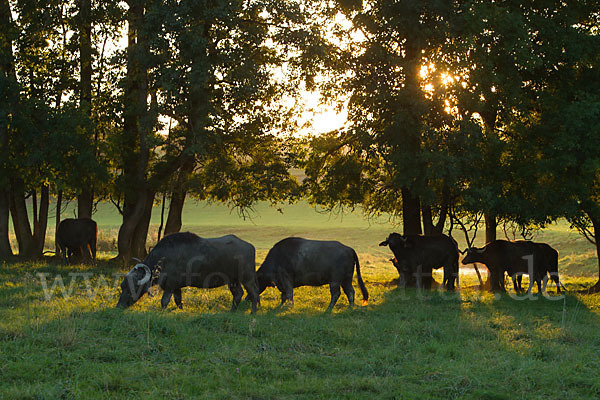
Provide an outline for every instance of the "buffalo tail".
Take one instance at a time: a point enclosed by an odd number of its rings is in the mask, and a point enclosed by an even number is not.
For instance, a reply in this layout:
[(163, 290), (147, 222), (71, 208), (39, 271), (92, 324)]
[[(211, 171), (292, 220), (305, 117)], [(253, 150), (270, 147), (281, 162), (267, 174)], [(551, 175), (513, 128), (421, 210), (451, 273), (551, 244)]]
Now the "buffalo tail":
[(362, 301), (362, 305), (364, 306), (368, 304), (368, 292), (362, 279), (358, 257), (355, 251), (353, 251), (354, 258), (356, 269), (357, 278), (360, 289), (362, 293), (363, 300)]

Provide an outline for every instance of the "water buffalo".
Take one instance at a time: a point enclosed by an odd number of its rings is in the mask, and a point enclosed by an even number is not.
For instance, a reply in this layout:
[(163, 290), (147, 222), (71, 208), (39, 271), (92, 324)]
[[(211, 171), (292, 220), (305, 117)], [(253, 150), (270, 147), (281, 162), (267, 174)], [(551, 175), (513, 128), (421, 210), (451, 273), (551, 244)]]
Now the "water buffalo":
[(236, 310), (244, 293), (242, 286), (246, 289), (252, 304), (252, 313), (256, 312), (259, 296), (257, 285), (255, 265), (255, 247), (233, 235), (216, 238), (202, 238), (190, 232), (170, 234), (161, 239), (143, 261), (138, 263), (125, 277), (121, 284), (122, 292), (116, 307), (126, 308), (132, 305), (155, 285), (159, 285), (164, 291), (161, 302), (162, 309), (166, 308), (173, 296), (177, 307), (182, 308), (181, 287), (214, 288), (227, 284), (233, 296), (232, 312)]
[(431, 289), (432, 279), (432, 269), (443, 267), (444, 271), (443, 286), (452, 291), (458, 283), (458, 252), (457, 243), (451, 238), (443, 234), (427, 236), (417, 235), (401, 235), (397, 233), (391, 233), (385, 241), (381, 242), (378, 246), (389, 246), (397, 260), (394, 264), (407, 283), (413, 282), (412, 277), (416, 278), (416, 286)]
[(341, 294), (340, 287), (344, 290), (349, 302), (350, 306), (354, 305), (355, 292), (352, 284), (355, 266), (359, 285), (363, 298), (363, 306), (368, 303), (368, 293), (361, 276), (360, 266), (356, 252), (351, 248), (337, 241), (327, 241), (309, 240), (295, 237), (291, 237), (282, 240), (274, 245), (267, 255), (265, 260), (257, 272), (259, 290), (260, 294), (268, 287), (277, 287), (281, 292), (281, 305), (288, 299), (293, 305), (293, 288), (301, 286), (318, 286), (330, 284), (331, 300), (327, 310), (332, 310)]
[(464, 264), (479, 262), (485, 264), (489, 271), (492, 290), (505, 290), (504, 283), (504, 271), (512, 278), (514, 288), (517, 293), (522, 291), (521, 281), (523, 274), (529, 274), (530, 282), (527, 292), (531, 293), (533, 282), (537, 283), (539, 293), (543, 292), (541, 283), (544, 279), (544, 290), (548, 273), (557, 286), (557, 292), (560, 293), (560, 285), (558, 274), (558, 252), (547, 244), (528, 241), (518, 241), (496, 240), (481, 248), (469, 248), (462, 262)]
[(97, 236), (98, 230), (96, 222), (92, 219), (86, 218), (73, 219), (69, 218), (61, 221), (56, 233), (56, 240), (62, 254), (63, 259), (63, 263), (67, 264), (67, 260), (71, 261), (74, 254), (82, 255), (89, 254), (93, 264), (96, 262), (96, 256)]

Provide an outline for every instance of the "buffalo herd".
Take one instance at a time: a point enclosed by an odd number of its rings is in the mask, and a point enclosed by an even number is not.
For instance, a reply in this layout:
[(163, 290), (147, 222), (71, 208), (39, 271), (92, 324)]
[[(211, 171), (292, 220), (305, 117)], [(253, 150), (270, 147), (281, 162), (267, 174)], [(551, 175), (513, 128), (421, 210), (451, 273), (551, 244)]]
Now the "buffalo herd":
[[(233, 296), (231, 311), (236, 311), (246, 289), (254, 314), (260, 302), (260, 295), (268, 287), (276, 287), (281, 293), (281, 305), (288, 301), (293, 304), (293, 289), (302, 286), (321, 286), (329, 283), (331, 295), (328, 311), (333, 309), (343, 290), (351, 307), (355, 303), (355, 292), (352, 284), (355, 270), (363, 304), (367, 304), (369, 296), (361, 275), (359, 260), (355, 250), (337, 241), (322, 241), (291, 237), (281, 240), (271, 248), (260, 268), (256, 270), (254, 246), (232, 235), (215, 238), (202, 238), (190, 232), (170, 234), (161, 239), (143, 260), (134, 259), (135, 265), (124, 278), (121, 284), (121, 293), (117, 307), (126, 308), (134, 304), (146, 293), (151, 296), (153, 286), (158, 285), (163, 291), (161, 306), (166, 309), (172, 297), (179, 308), (183, 307), (181, 287), (213, 288), (227, 285)], [(481, 248), (473, 247), (461, 252), (454, 238), (443, 234), (431, 235), (403, 235), (393, 232), (378, 246), (388, 246), (393, 254), (392, 261), (405, 285), (429, 290), (433, 284), (432, 269), (443, 268), (443, 288), (453, 291), (459, 284), (459, 254), (464, 253), (462, 264), (482, 263), (488, 268), (491, 290), (505, 291), (504, 280), (505, 272), (511, 277), (515, 292), (522, 293), (522, 275), (527, 274), (530, 282), (527, 291), (530, 295), (535, 282), (539, 293), (543, 293), (549, 276), (555, 284), (559, 294), (563, 287), (558, 278), (558, 252), (547, 244), (523, 240), (519, 241), (495, 240)], [(56, 239), (65, 263), (72, 260), (73, 255), (88, 254), (94, 264), (96, 259), (97, 223), (88, 218), (62, 220), (57, 230)]]

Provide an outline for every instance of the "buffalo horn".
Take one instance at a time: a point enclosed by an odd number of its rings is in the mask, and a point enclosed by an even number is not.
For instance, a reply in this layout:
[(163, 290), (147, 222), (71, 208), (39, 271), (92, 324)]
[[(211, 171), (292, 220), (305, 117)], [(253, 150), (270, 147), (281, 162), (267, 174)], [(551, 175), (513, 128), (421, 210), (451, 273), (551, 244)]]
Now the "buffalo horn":
[(151, 278), (151, 271), (149, 267), (143, 264), (138, 264), (138, 266), (141, 265), (145, 272), (145, 273), (144, 277), (137, 282), (138, 285), (141, 286), (147, 283)]

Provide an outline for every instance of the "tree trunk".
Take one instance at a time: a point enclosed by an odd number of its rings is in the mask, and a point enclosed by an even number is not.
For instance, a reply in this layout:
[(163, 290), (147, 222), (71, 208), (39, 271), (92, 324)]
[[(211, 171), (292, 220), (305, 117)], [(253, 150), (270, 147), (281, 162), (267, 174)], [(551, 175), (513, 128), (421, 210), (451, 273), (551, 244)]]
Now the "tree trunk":
[(9, 258), (13, 256), (12, 249), (10, 244), (9, 235), (9, 196), (8, 192), (4, 190), (0, 190), (0, 260), (4, 260)]
[(127, 204), (124, 206), (123, 221), (118, 234), (118, 254), (117, 258), (121, 260), (125, 264), (130, 262), (131, 258), (137, 255), (133, 255), (133, 249), (134, 235), (138, 225), (143, 216), (146, 209), (146, 197), (145, 192), (139, 195), (136, 202), (133, 204)]
[(587, 214), (591, 221), (593, 226), (593, 232), (597, 258), (598, 268), (598, 280), (593, 286), (586, 290), (582, 291), (582, 292), (591, 294), (600, 292), (600, 218), (593, 218), (588, 211)]
[(36, 222), (33, 235), (34, 236), (35, 248), (34, 256), (37, 257), (41, 256), (43, 253), (46, 235), (48, 218), (49, 210), (49, 190), (48, 186), (42, 186), (40, 193), (40, 201), (37, 218), (35, 218)]
[[(8, 160), (9, 135), (8, 124), (8, 115), (11, 111), (3, 108), (0, 112), (0, 161), (0, 200), (0, 259), (5, 259), (13, 255), (9, 237), (9, 229), (10, 207), (12, 197), (9, 180), (10, 176), (4, 163)], [(15, 81), (14, 65), (13, 61), (11, 36), (10, 33), (12, 28), (11, 24), (12, 20), (11, 15), (10, 5), (8, 0), (0, 0), (0, 79), (5, 79), (9, 81)]]
[(599, 281), (598, 281), (600, 284), (600, 220), (599, 218), (595, 218), (591, 220), (593, 225), (594, 231), (594, 236), (596, 248), (598, 264), (598, 269)]
[[(486, 244), (496, 240), (497, 236), (497, 219), (495, 214), (488, 212), (484, 214), (485, 224)], [(505, 291), (504, 284), (504, 270), (499, 270), (497, 271), (489, 271), (489, 277), (490, 289), (493, 291)]]
[(35, 251), (35, 244), (29, 220), (22, 181), (15, 179), (13, 182), (11, 190), (10, 211), (12, 217), (15, 234), (18, 243), (19, 253), (19, 257), (28, 258), (32, 257)]
[(422, 233), (421, 225), (420, 210), (420, 201), (418, 197), (414, 197), (407, 188), (403, 187), (401, 191), (402, 195), (403, 207), (403, 231), (405, 235), (413, 235)]
[(93, 194), (90, 187), (86, 187), (78, 196), (77, 200), (78, 204), (78, 209), (77, 207), (78, 215), (77, 213), (78, 218), (91, 218), (93, 209)]
[[(127, 71), (124, 90), (125, 109), (123, 114), (124, 122), (122, 146), (123, 158), (124, 198), (123, 221), (119, 231), (118, 240), (118, 259), (125, 263), (129, 263), (132, 256), (138, 255), (139, 249), (134, 249), (134, 245), (139, 246), (139, 231), (138, 226), (143, 219), (147, 210), (147, 200), (150, 196), (146, 176), (146, 170), (149, 158), (149, 152), (147, 140), (148, 121), (147, 114), (148, 83), (147, 70), (144, 63), (146, 58), (148, 42), (143, 30), (144, 16), (144, 7), (143, 2), (130, 0), (127, 18), (128, 24)], [(138, 230), (138, 240), (134, 239)]]
[(153, 191), (148, 191), (147, 198), (146, 196), (144, 210), (134, 232), (132, 243), (132, 255), (143, 260), (147, 254), (147, 250), (146, 245), (151, 218), (155, 194)]
[(495, 214), (487, 212), (484, 216), (485, 220), (485, 224), (486, 244), (496, 240), (497, 236), (497, 220)]
[(60, 255), (60, 248), (58, 244), (57, 235), (56, 237), (61, 220), (61, 216), (62, 198), (63, 194), (62, 190), (59, 190), (57, 195), (56, 206), (55, 237), (55, 253), (57, 256)]
[[(93, 126), (91, 122), (92, 79), (92, 54), (91, 31), (91, 0), (79, 0), (79, 37), (80, 59), (80, 110), (86, 119), (84, 129), (87, 133), (90, 141), (94, 140)], [(90, 177), (85, 177), (82, 182), (83, 186), (81, 192), (78, 196), (78, 218), (91, 218), (93, 206), (93, 191)]]
[(432, 207), (423, 205), (421, 209), (423, 225), (423, 233), (426, 235), (430, 235), (434, 234), (435, 230), (435, 227), (433, 222), (433, 218)]
[(166, 191), (163, 195), (161, 203), (161, 208), (160, 223), (157, 234), (157, 243), (161, 240), (162, 230), (163, 232), (164, 226), (164, 215), (165, 209), (166, 195)]
[(182, 212), (184, 204), (186, 194), (185, 190), (177, 190), (173, 191), (169, 207), (169, 210), (164, 232), (165, 236), (171, 233), (180, 232), (182, 225)]

